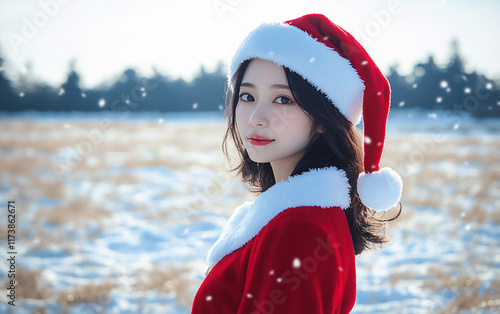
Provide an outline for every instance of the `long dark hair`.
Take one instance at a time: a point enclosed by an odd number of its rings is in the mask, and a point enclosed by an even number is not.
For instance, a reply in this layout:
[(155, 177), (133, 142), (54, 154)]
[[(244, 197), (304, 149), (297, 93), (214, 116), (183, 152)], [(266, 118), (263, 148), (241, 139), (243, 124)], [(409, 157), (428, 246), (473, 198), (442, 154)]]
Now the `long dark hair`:
[[(344, 211), (348, 222), (356, 256), (374, 244), (380, 244), (388, 242), (388, 238), (384, 233), (387, 220), (381, 220), (373, 216), (373, 212), (360, 201), (357, 191), (357, 178), (363, 170), (362, 136), (360, 130), (344, 117), (326, 96), (299, 75), (286, 67), (283, 67), (292, 94), (296, 102), (308, 116), (313, 119), (313, 131), (319, 126), (323, 131), (309, 143), (304, 154), (297, 164), (291, 175), (297, 175), (315, 168), (334, 166), (345, 171), (351, 187), (351, 203), (349, 208)], [(242, 143), (236, 128), (235, 109), (239, 99), (239, 89), (245, 72), (251, 59), (242, 63), (232, 78), (234, 89), (229, 97), (229, 86), (226, 86), (226, 100), (230, 99), (223, 115), (229, 123), (222, 144), (222, 149), (227, 159), (231, 164), (231, 159), (228, 152), (228, 138), (232, 138), (239, 156), (239, 163), (229, 171), (237, 171), (244, 183), (249, 183), (252, 193), (262, 193), (275, 184), (274, 175), (270, 163), (257, 163), (251, 160)]]

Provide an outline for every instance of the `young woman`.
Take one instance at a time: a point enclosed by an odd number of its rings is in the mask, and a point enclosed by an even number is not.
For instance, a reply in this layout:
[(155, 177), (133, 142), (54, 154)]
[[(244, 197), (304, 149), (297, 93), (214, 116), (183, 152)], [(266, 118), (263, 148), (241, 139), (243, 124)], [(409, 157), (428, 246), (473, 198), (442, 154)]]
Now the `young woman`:
[[(230, 218), (221, 235), (210, 251), (208, 257), (209, 271), (194, 299), (191, 313), (348, 313), (354, 305), (356, 292), (355, 263), (354, 256), (374, 244), (386, 242), (383, 232), (385, 223), (374, 218), (374, 211), (386, 211), (399, 203), (402, 187), (401, 177), (391, 168), (379, 169), (390, 102), (390, 88), (388, 82), (360, 44), (348, 33), (322, 15), (312, 14), (282, 23), (263, 24), (248, 35), (237, 51), (231, 63), (228, 83), (232, 95), (226, 110), (228, 129), (222, 146), (227, 156), (227, 138), (234, 141), (241, 160), (236, 169), (243, 180), (255, 187), (256, 198), (239, 206)], [(364, 138), (356, 127), (363, 113)]]

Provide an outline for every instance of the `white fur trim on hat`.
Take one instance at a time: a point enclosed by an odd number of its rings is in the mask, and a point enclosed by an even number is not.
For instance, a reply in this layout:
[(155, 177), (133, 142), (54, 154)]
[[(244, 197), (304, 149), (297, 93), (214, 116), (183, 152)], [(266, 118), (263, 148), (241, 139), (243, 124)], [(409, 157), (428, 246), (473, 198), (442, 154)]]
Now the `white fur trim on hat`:
[(396, 205), (400, 201), (403, 184), (402, 180), (399, 174), (391, 168), (385, 167), (376, 172), (368, 173), (361, 173), (358, 179), (357, 187), (358, 193), (362, 203), (371, 209), (377, 211), (384, 211), (389, 209)]
[[(364, 84), (356, 71), (348, 60), (340, 56), (336, 51), (321, 43), (299, 28), (285, 23), (271, 23), (263, 24), (250, 33), (244, 40), (236, 52), (231, 62), (228, 79), (231, 80), (239, 65), (248, 59), (257, 58), (271, 61), (281, 66), (285, 66), (297, 73), (326, 95), (345, 117), (355, 125), (360, 122), (363, 102)], [(234, 88), (232, 81), (229, 87)]]

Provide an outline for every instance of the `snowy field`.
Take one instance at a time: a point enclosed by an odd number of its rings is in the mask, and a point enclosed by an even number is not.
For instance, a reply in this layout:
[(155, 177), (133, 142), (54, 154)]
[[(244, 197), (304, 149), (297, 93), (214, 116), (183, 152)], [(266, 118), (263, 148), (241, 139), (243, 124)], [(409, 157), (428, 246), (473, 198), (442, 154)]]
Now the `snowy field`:
[[(15, 201), (16, 209), (16, 313), (189, 313), (192, 299), (206, 271), (205, 256), (234, 208), (251, 197), (245, 186), (225, 171), (228, 167), (220, 149), (224, 127), (221, 115), (150, 113), (124, 117), (120, 114), (47, 114), (31, 113), (16, 115), (0, 114), (0, 199), (3, 203), (0, 217), (1, 248), (0, 281), (7, 288), (7, 201)], [(387, 142), (382, 164), (395, 168), (404, 178), (403, 213), (388, 229), (393, 241), (381, 250), (370, 251), (357, 257), (358, 293), (354, 313), (500, 313), (500, 135), (500, 120), (475, 120), (444, 112), (428, 114), (405, 111), (390, 116)], [(0, 313), (9, 311), (6, 289), (0, 295)]]

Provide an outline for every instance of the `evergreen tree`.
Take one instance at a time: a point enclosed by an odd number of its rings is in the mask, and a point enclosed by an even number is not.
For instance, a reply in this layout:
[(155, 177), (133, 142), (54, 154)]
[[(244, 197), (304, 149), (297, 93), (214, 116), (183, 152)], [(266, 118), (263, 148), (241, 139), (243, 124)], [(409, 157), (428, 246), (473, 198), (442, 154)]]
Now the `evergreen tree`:
[(11, 81), (5, 76), (4, 65), (4, 59), (0, 57), (0, 110), (6, 110), (10, 111), (19, 110), (19, 106), (18, 95), (17, 97), (13, 88), (12, 89)]

